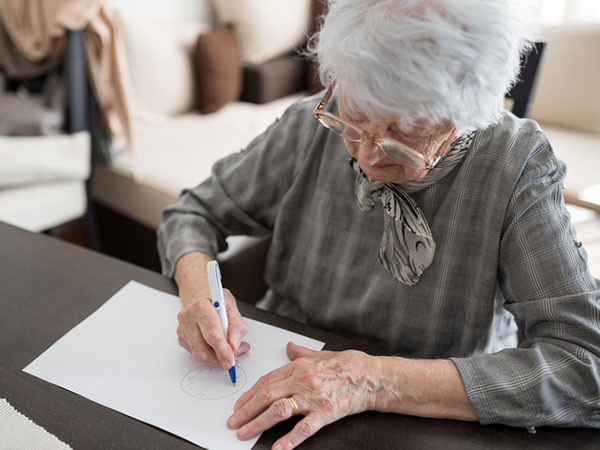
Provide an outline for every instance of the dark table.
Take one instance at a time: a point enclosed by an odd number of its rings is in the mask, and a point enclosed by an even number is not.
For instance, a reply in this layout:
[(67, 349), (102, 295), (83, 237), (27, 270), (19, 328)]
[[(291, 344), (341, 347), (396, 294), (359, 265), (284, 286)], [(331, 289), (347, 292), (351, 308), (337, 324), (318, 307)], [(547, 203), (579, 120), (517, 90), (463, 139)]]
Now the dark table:
[[(0, 222), (0, 397), (5, 398), (19, 411), (75, 449), (125, 448), (130, 449), (193, 449), (198, 447), (178, 437), (98, 404), (78, 395), (22, 372), (23, 368), (72, 328), (93, 312), (131, 279), (175, 295), (176, 288), (172, 281), (154, 272), (42, 235), (30, 233)], [(345, 418), (324, 428), (300, 447), (310, 449), (364, 448), (425, 449), (572, 449), (579, 448), (600, 449), (600, 430), (539, 428), (536, 434), (530, 434), (524, 429), (447, 420), (424, 419), (399, 415), (369, 412)], [(242, 303), (239, 307), (243, 315), (301, 333), (326, 342), (326, 349), (338, 350), (347, 348), (370, 349), (363, 344), (271, 314)], [(255, 448), (269, 448), (276, 439), (292, 428), (299, 418), (293, 418), (264, 433)]]

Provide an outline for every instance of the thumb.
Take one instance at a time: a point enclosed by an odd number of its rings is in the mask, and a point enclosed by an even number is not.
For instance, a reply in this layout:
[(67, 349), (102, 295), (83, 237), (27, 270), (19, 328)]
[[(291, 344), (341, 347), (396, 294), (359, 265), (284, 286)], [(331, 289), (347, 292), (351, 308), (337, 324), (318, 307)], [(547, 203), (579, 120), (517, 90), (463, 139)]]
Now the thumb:
[(312, 350), (302, 346), (295, 344), (289, 341), (286, 347), (286, 351), (288, 356), (292, 361), (298, 358), (303, 357), (317, 356), (320, 352)]

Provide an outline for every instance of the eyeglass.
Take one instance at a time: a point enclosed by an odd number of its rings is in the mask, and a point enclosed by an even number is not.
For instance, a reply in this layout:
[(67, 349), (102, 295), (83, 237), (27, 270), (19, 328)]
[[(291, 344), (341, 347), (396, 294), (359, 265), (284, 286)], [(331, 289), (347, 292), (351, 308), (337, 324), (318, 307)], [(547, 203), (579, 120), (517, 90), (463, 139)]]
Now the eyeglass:
[(448, 138), (441, 144), (432, 157), (430, 157), (394, 139), (384, 138), (373, 135), (353, 125), (333, 114), (324, 110), (333, 93), (336, 82), (334, 81), (322, 99), (313, 112), (315, 117), (319, 123), (331, 131), (339, 135), (346, 140), (355, 143), (361, 143), (364, 139), (368, 139), (377, 144), (382, 151), (392, 158), (419, 169), (432, 169), (440, 160), (456, 135), (455, 127)]

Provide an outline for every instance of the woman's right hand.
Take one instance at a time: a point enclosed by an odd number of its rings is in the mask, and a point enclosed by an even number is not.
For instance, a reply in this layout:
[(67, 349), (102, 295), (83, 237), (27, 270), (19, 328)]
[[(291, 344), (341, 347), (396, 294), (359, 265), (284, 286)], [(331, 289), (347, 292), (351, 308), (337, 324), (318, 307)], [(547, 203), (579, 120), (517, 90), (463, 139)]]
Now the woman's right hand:
[(234, 363), (232, 355), (236, 358), (250, 349), (249, 343), (242, 340), (248, 331), (248, 327), (241, 316), (237, 307), (235, 298), (229, 289), (223, 289), (229, 324), (227, 338), (225, 334), (217, 312), (210, 297), (210, 293), (199, 293), (193, 301), (187, 302), (188, 306), (184, 307), (178, 315), (179, 324), (177, 330), (180, 345), (191, 353), (196, 360), (210, 365), (214, 367), (231, 368)]
[(251, 349), (249, 343), (242, 340), (248, 332), (248, 327), (238, 310), (236, 300), (230, 290), (223, 289), (229, 325), (226, 337), (217, 312), (213, 305), (205, 275), (206, 271), (206, 262), (210, 260), (208, 256), (201, 254), (189, 254), (181, 258), (177, 265), (175, 276), (178, 286), (183, 308), (178, 315), (178, 324), (177, 333), (180, 345), (191, 353), (195, 359), (214, 367), (231, 368), (234, 363), (232, 356), (236, 359), (240, 355)]

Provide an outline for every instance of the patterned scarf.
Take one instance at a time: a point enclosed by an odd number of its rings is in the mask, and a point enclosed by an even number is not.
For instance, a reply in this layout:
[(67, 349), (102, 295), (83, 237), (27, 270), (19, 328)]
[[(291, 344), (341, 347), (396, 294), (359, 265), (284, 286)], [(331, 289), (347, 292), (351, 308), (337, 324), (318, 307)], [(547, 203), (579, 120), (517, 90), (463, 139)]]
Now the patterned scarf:
[(384, 212), (384, 230), (380, 246), (379, 259), (386, 270), (390, 272), (395, 279), (407, 285), (415, 285), (419, 280), (422, 273), (431, 265), (435, 252), (435, 243), (425, 216), (417, 204), (408, 194), (425, 188), (441, 180), (460, 162), (473, 141), (475, 132), (471, 131), (456, 139), (441, 161), (420, 180), (406, 182), (402, 185), (373, 181), (363, 172), (355, 158), (350, 158), (350, 165), (357, 174), (355, 185), (355, 198), (361, 211), (370, 211), (377, 202), (381, 202)]

